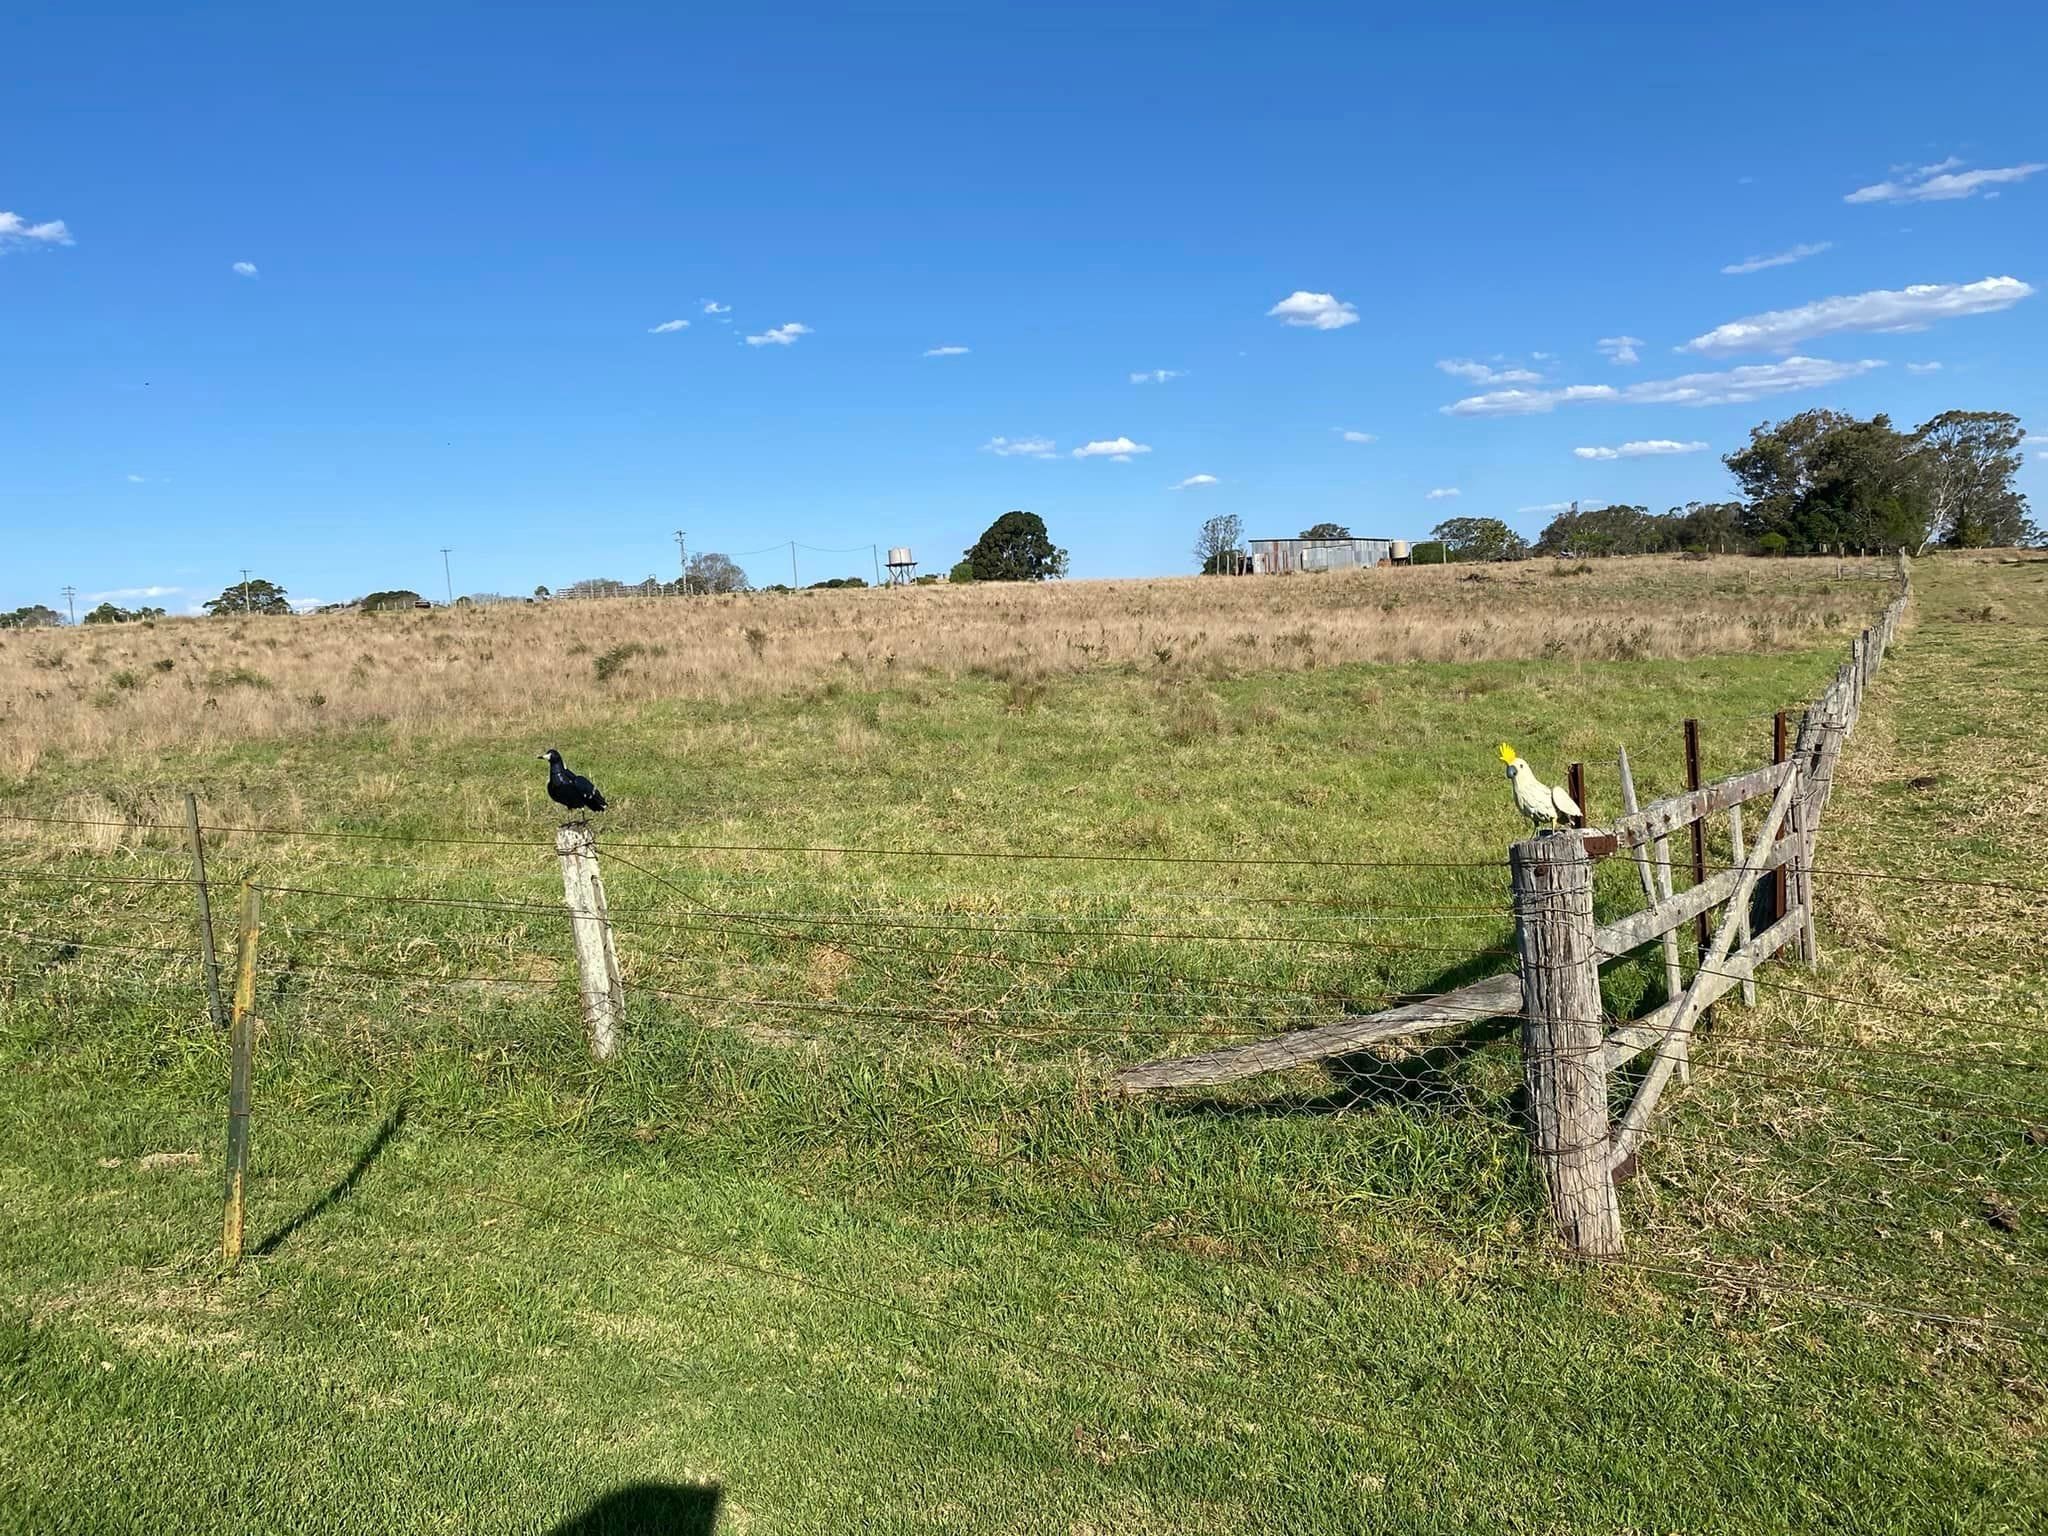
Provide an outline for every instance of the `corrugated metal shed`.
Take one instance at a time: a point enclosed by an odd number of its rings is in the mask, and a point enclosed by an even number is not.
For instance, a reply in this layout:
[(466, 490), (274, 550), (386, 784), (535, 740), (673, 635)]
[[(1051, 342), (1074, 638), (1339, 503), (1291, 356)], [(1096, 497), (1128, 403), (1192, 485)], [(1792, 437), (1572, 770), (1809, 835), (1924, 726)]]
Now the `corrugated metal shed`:
[(1253, 573), (1258, 574), (1373, 568), (1384, 562), (1391, 562), (1393, 540), (1384, 538), (1317, 539), (1250, 539), (1248, 547)]

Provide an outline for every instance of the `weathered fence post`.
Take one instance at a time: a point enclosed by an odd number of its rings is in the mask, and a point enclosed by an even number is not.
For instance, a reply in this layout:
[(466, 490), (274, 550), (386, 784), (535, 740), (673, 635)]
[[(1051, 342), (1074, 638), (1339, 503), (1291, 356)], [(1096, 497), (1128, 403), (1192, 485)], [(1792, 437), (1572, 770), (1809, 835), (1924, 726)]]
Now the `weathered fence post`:
[(210, 1018), (217, 1029), (226, 1023), (220, 990), (220, 983), (201, 831), (196, 796), (189, 792), (185, 795), (187, 828), (192, 854), (194, 887), (196, 896), (198, 933)]
[(581, 1013), (593, 1058), (603, 1060), (615, 1056), (621, 1045), (624, 1014), (624, 989), (597, 858), (595, 834), (587, 825), (570, 824), (559, 827), (556, 842), (578, 967)]
[(1551, 1208), (1568, 1248), (1581, 1257), (1608, 1257), (1622, 1252), (1622, 1234), (1611, 1161), (1606, 1070), (1593, 903), (1593, 873), (1582, 833), (1569, 832), (1517, 842), (1510, 851), (1523, 998), (1522, 1044), (1526, 1098), (1534, 1152), (1548, 1190)]
[[(1651, 852), (1639, 846), (1633, 853), (1648, 906), (1654, 907), (1672, 895), (1668, 838), (1660, 835), (1653, 841), (1654, 863)], [(1676, 929), (1667, 929), (1660, 937), (1663, 959), (1667, 1000), (1675, 1004), (1683, 990), (1679, 940)], [(1633, 815), (1640, 807), (1627, 752), (1624, 746), (1619, 752), (1619, 773), (1624, 812)], [(1679, 1063), (1682, 1084), (1689, 1084), (1689, 1058)]]
[(261, 893), (246, 880), (241, 887), (238, 926), (237, 972), (230, 1025), (231, 1072), (226, 1156), (222, 1250), (223, 1263), (231, 1270), (238, 1264), (243, 1248), (244, 1192), (247, 1168), (254, 1027), (254, 975), (261, 914)]
[[(1774, 714), (1772, 726), (1772, 763), (1785, 763), (1790, 752), (1789, 712), (1781, 710)], [(1773, 922), (1780, 920), (1789, 912), (1789, 874), (1786, 866), (1781, 864), (1773, 873), (1771, 913)], [(1797, 828), (1795, 820), (1789, 830), (1796, 833)], [(1789, 833), (1781, 832), (1781, 839)], [(1794, 812), (1798, 808), (1795, 799)]]

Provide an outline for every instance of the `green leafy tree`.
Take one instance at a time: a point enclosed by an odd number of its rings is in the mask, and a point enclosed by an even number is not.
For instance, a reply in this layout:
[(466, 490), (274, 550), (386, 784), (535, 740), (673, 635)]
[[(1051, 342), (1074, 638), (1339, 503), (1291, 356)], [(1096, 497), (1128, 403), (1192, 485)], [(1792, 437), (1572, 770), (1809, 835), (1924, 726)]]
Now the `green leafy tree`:
[(421, 601), (420, 594), (407, 588), (368, 593), (360, 602), (361, 609), (366, 612), (391, 611), (414, 611)]
[(1302, 531), (1299, 536), (1302, 540), (1345, 540), (1353, 537), (1348, 528), (1333, 522), (1320, 522)]
[(2027, 499), (2012, 484), (2022, 462), (2024, 431), (2018, 418), (2010, 413), (1951, 410), (1919, 426), (1912, 435), (1913, 451), (1927, 496), (1928, 514), (1918, 549), (1932, 542), (1955, 548), (2025, 545), (2039, 536), (2030, 521)]
[(950, 568), (946, 580), (952, 584), (970, 584), (976, 580), (971, 560), (963, 559)]
[(284, 588), (260, 577), (229, 585), (220, 596), (205, 603), (203, 611), (215, 616), (238, 614), (288, 614), (291, 610)]
[(1435, 540), (1419, 541), (1411, 546), (1410, 561), (1412, 565), (1437, 565), (1449, 563), (1449, 552), (1441, 541)]
[(1499, 519), (1479, 517), (1460, 517), (1447, 520), (1432, 529), (1432, 538), (1442, 543), (1453, 562), (1469, 562), (1519, 560), (1527, 557), (1529, 550), (1526, 541)]
[(166, 610), (160, 607), (142, 606), (132, 610), (121, 608), (110, 602), (104, 601), (80, 620), (80, 624), (118, 624), (158, 619), (166, 616)]
[(550, 589), (544, 585), (537, 585), (534, 590), (533, 597), (538, 600), (547, 600), (551, 595)]
[(1053, 545), (1043, 520), (1036, 514), (1015, 509), (1000, 516), (965, 554), (976, 581), (1039, 581), (1065, 576), (1066, 554)]
[(1925, 463), (1915, 438), (1897, 431), (1882, 413), (1865, 421), (1835, 410), (1814, 410), (1752, 429), (1750, 444), (1724, 458), (1745, 494), (1740, 530), (1750, 542), (1774, 532), (1784, 537), (1791, 551), (1811, 551), (1826, 547), (1883, 548), (1899, 545), (1917, 546), (1926, 538), (1934, 504)]
[(24, 606), (0, 615), (0, 628), (36, 628), (57, 626), (63, 622), (63, 615), (56, 610), (41, 604)]
[(1209, 518), (1201, 526), (1194, 549), (1199, 570), (1204, 574), (1235, 573), (1242, 559), (1242, 519), (1237, 514), (1224, 514)]

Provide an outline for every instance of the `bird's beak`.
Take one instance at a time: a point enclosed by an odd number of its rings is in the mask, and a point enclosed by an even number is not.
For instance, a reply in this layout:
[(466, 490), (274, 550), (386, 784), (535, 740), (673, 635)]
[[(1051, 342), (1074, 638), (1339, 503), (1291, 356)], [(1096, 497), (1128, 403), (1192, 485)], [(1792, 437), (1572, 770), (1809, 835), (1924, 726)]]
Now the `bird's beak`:
[(544, 753), (541, 754), (537, 754), (537, 760), (544, 761), (548, 761), (548, 754)]

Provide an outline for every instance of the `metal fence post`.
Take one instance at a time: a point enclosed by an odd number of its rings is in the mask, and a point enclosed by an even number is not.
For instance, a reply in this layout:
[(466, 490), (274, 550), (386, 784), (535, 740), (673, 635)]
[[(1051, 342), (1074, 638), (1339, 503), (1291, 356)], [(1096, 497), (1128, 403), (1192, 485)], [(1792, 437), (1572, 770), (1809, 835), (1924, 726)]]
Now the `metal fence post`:
[(225, 1176), (222, 1251), (223, 1263), (231, 1270), (238, 1264), (243, 1249), (244, 1199), (247, 1167), (254, 1032), (254, 975), (261, 914), (261, 894), (251, 883), (243, 881), (240, 897), (237, 972), (230, 1026), (231, 1069)]

